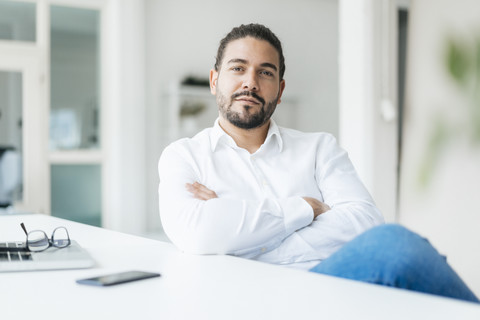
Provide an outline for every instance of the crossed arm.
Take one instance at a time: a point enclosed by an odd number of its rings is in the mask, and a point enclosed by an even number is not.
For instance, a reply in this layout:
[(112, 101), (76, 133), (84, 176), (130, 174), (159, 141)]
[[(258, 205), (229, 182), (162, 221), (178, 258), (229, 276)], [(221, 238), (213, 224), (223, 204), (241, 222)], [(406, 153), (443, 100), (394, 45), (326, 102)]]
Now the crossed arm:
[[(199, 200), (204, 200), (204, 201), (216, 198), (218, 198), (217, 194), (212, 190), (209, 189), (203, 185), (197, 182), (191, 184), (187, 182), (186, 187), (187, 191), (191, 193), (193, 197)], [(318, 216), (327, 211), (331, 208), (326, 204), (314, 198), (310, 197), (303, 197), (304, 200), (312, 207), (313, 211), (313, 220)]]
[[(248, 258), (257, 256), (285, 245), (290, 238), (305, 243), (305, 248), (320, 252), (326, 252), (325, 247), (332, 248), (338, 246), (371, 227), (384, 221), (370, 196), (359, 180), (345, 152), (334, 150), (328, 160), (320, 159), (316, 166), (315, 179), (324, 201), (292, 193), (283, 197), (236, 197), (231, 188), (246, 188), (240, 184), (233, 186), (221, 182), (221, 173), (212, 174), (206, 179), (207, 168), (212, 163), (203, 158), (193, 156), (190, 150), (184, 146), (176, 144), (167, 148), (160, 159), (159, 166), (160, 181), (159, 190), (160, 214), (164, 230), (172, 242), (185, 252), (201, 254), (232, 254)], [(202, 184), (204, 180), (209, 182), (212, 187)], [(299, 235), (292, 238), (293, 234)]]

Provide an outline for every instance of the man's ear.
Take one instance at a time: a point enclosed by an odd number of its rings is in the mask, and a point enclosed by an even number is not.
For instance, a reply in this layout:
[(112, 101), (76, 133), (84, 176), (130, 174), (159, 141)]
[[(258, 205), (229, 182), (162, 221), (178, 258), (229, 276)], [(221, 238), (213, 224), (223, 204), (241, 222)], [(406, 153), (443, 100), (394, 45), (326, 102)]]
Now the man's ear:
[(285, 81), (283, 78), (280, 83), (279, 93), (277, 101), (277, 104), (280, 104), (281, 103), (281, 99), (283, 92), (285, 88)]
[(218, 77), (218, 73), (216, 70), (212, 69), (210, 71), (209, 83), (210, 81), (210, 90), (213, 95), (216, 95), (216, 89)]

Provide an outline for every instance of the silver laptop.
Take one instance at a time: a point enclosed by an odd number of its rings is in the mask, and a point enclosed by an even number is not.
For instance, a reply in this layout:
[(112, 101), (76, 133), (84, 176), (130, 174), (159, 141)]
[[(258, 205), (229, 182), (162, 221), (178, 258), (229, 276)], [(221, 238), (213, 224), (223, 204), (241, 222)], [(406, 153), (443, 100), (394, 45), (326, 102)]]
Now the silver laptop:
[[(59, 248), (51, 247), (44, 251), (40, 252), (31, 252), (20, 249), (24, 247), (24, 242), (7, 242), (0, 243), (0, 272), (26, 271), (43, 270), (76, 269), (88, 268), (93, 267), (95, 263), (93, 259), (86, 250), (81, 247), (76, 241), (72, 240), (70, 246), (63, 248)], [(6, 248), (13, 248), (18, 248), (13, 251)]]

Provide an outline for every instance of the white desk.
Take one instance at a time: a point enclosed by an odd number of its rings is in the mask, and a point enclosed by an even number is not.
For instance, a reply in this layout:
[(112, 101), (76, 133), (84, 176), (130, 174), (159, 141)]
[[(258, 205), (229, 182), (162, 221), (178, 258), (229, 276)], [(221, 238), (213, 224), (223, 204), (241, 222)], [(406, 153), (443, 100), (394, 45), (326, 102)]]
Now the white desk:
[[(23, 221), (29, 229), (42, 229), (49, 233), (57, 226), (64, 225), (69, 229), (71, 238), (76, 240), (93, 255), (99, 266), (91, 269), (35, 272), (0, 273), (0, 304), (2, 308), (1, 319), (162, 319), (223, 319), (383, 319), (463, 319), (480, 319), (480, 306), (469, 303), (309, 273), (228, 256), (196, 256), (179, 253), (171, 244), (110, 231), (41, 215), (20, 215), (16, 216), (0, 216), (0, 240), (23, 240), (25, 235), (18, 224)], [(75, 284), (76, 279), (132, 269), (160, 272), (163, 277), (109, 287), (94, 287)]]

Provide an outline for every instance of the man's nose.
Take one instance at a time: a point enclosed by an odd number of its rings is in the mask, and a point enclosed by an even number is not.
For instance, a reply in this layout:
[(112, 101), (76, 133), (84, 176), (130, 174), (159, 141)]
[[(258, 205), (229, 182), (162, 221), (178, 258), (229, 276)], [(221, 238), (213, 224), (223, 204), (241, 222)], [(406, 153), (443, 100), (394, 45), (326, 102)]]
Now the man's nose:
[(243, 81), (243, 89), (248, 90), (254, 91), (258, 91), (259, 89), (257, 74), (254, 72), (246, 72)]

